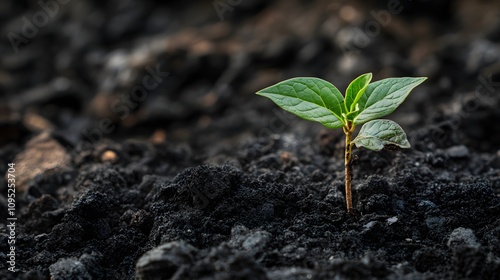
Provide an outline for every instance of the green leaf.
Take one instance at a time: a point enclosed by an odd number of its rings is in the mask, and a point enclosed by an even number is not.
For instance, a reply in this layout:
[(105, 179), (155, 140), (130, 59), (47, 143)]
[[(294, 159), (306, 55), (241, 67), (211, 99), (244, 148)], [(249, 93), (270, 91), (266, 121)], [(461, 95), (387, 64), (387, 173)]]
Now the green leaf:
[(338, 128), (344, 126), (343, 113), (345, 114), (344, 99), (342, 95), (337, 88), (328, 82), (318, 78), (293, 78), (279, 83), (259, 91), (257, 94), (269, 98), (279, 106), (285, 110), (294, 114), (304, 119), (319, 122), (328, 128)]
[(403, 78), (391, 78), (385, 79), (369, 84), (364, 92), (360, 97), (357, 103), (359, 106), (359, 114), (353, 118), (354, 124), (361, 124), (374, 119), (390, 114), (404, 101), (411, 91), (414, 88), (426, 80), (427, 78), (423, 77), (417, 78), (405, 77)]
[(394, 145), (398, 146), (402, 148), (410, 148), (411, 146), (404, 131), (398, 124), (393, 121), (385, 119), (378, 119), (367, 122), (363, 125), (358, 135), (352, 142), (357, 147), (364, 147), (371, 150), (378, 151), (384, 148), (385, 145)]
[(355, 111), (355, 106), (365, 91), (372, 78), (372, 73), (367, 73), (358, 77), (351, 82), (346, 90), (345, 101), (346, 112), (351, 112)]

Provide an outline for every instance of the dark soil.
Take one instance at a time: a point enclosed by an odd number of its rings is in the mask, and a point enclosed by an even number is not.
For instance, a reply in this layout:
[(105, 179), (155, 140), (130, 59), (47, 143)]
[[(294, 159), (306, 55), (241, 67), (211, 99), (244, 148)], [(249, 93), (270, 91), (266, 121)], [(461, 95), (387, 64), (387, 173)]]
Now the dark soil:
[[(390, 0), (374, 5), (359, 1), (180, 1), (167, 4), (151, 1), (82, 1), (59, 4), (59, 11), (15, 52), (7, 36), (0, 44), (0, 174), (6, 174), (0, 184), (0, 279), (317, 279), (500, 279), (500, 33), (499, 1), (401, 1), (402, 10), (384, 21)], [(376, 80), (391, 76), (426, 76), (430, 79), (415, 90), (401, 107), (388, 117), (404, 126), (413, 148), (407, 150), (389, 149), (378, 152), (355, 149), (353, 193), (357, 217), (346, 214), (344, 198), (343, 134), (297, 118), (278, 109), (271, 101), (253, 94), (257, 90), (287, 78), (297, 76), (317, 76), (330, 81), (342, 90), (359, 74), (372, 71)], [(0, 3), (1, 34), (23, 34), (23, 16), (31, 20), (35, 12), (44, 11), (35, 0)], [(16, 272), (9, 271), (7, 171), (10, 162), (16, 163)], [(213, 3), (235, 4), (220, 19)]]

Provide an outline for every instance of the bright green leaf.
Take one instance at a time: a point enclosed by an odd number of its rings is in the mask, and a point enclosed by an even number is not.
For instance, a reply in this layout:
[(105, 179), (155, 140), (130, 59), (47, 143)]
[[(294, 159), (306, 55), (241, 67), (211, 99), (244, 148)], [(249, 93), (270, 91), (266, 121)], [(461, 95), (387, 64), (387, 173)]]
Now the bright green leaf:
[(390, 120), (384, 119), (376, 119), (368, 122), (363, 125), (358, 135), (352, 142), (354, 144), (358, 147), (364, 147), (371, 150), (378, 151), (384, 148), (385, 145), (394, 145), (398, 146), (402, 148), (410, 148), (411, 146), (403, 129), (396, 123)]
[(257, 94), (263, 96), (268, 97), (280, 107), (287, 111), (292, 113), (304, 119), (319, 122), (328, 128), (341, 128), (344, 124), (342, 114), (345, 114), (344, 99), (342, 95), (337, 88), (328, 82), (318, 78), (293, 78), (279, 83), (259, 91)]
[(350, 112), (355, 111), (355, 106), (362, 95), (366, 89), (372, 78), (372, 73), (367, 73), (358, 77), (350, 83), (346, 91), (345, 100), (345, 105), (347, 112)]
[(419, 78), (403, 77), (405, 78), (391, 78), (385, 79), (369, 84), (364, 92), (360, 97), (357, 103), (359, 105), (360, 113), (353, 119), (354, 124), (361, 124), (374, 119), (382, 117), (391, 113), (404, 101), (411, 91), (414, 88), (426, 80), (427, 78), (423, 77)]

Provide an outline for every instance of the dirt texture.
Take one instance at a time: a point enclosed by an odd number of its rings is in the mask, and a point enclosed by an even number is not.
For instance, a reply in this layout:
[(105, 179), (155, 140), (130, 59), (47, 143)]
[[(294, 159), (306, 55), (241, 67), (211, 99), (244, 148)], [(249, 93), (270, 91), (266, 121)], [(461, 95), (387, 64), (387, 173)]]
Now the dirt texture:
[[(6, 35), (0, 45), (0, 279), (270, 279), (500, 279), (500, 61), (500, 5), (498, 1), (330, 1), (170, 1), (51, 1), (58, 11), (44, 25), (34, 14), (48, 11), (34, 0), (0, 3), (1, 34), (15, 33), (26, 39), (15, 47)], [(351, 80), (364, 72), (372, 72), (375, 80), (395, 76), (425, 76), (430, 78), (412, 92), (404, 104), (389, 116), (403, 127), (413, 148), (405, 150), (391, 148), (376, 152), (355, 148), (353, 195), (357, 216), (347, 215), (344, 194), (343, 132), (327, 129), (284, 112), (267, 99), (253, 94), (258, 90), (292, 76), (315, 76), (331, 81), (343, 92)], [(15, 273), (9, 270), (8, 163), (16, 163)], [(38, 23), (28, 39), (26, 21)]]

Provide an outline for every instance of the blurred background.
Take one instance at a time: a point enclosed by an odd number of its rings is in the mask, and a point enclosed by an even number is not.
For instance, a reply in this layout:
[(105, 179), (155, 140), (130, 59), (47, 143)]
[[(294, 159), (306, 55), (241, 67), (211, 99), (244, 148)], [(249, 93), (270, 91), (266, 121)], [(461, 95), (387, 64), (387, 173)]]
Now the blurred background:
[[(249, 139), (287, 133), (324, 141), (338, 137), (334, 132), (325, 132), (319, 124), (306, 122), (280, 110), (271, 102), (254, 94), (258, 90), (287, 78), (299, 76), (316, 76), (332, 82), (343, 92), (352, 79), (363, 73), (373, 72), (375, 80), (393, 76), (425, 76), (429, 77), (390, 118), (397, 120), (408, 131), (415, 150), (427, 151), (461, 145), (478, 152), (497, 153), (500, 147), (500, 116), (498, 90), (500, 86), (500, 1), (447, 0), (425, 1), (341, 1), (259, 0), (163, 1), (26, 0), (22, 1), (2, 1), (0, 5), (1, 41), (0, 50), (0, 156), (2, 169), (23, 149), (27, 141), (45, 132), (72, 155), (96, 157), (100, 160), (113, 160), (116, 155), (103, 156), (103, 150), (138, 138), (157, 144), (177, 145), (182, 152), (190, 155), (190, 164), (224, 161)], [(166, 153), (174, 161), (181, 156)]]

